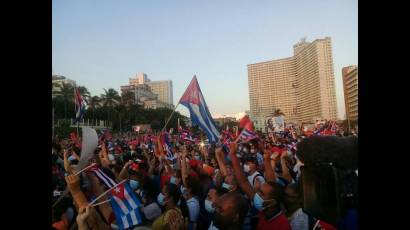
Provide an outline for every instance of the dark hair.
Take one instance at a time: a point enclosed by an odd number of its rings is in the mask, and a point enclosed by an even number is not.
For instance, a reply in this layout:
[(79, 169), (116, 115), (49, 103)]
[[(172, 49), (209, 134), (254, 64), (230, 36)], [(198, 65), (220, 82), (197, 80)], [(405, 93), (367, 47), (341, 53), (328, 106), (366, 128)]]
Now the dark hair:
[(114, 172), (119, 173), (122, 171), (122, 167), (120, 163), (119, 165), (117, 161), (117, 165), (116, 163), (113, 167)]
[(225, 188), (221, 187), (215, 187), (214, 189), (216, 190), (216, 194), (219, 196), (221, 196), (227, 193), (229, 191)]
[(165, 189), (168, 195), (173, 201), (176, 205), (179, 200), (181, 196), (181, 194), (180, 190), (176, 185), (171, 183), (167, 183), (165, 186)]
[(81, 151), (77, 146), (73, 145), (72, 147), (72, 151), (74, 151), (79, 157), (81, 155)]
[(270, 195), (271, 198), (276, 200), (278, 204), (277, 205), (278, 208), (280, 204), (283, 203), (284, 199), (284, 190), (283, 186), (275, 182), (267, 182), (272, 188), (272, 190), (269, 195)]
[(187, 188), (190, 188), (191, 190), (191, 194), (194, 196), (200, 197), (201, 195), (201, 185), (198, 180), (194, 177), (188, 177), (187, 180)]
[(242, 223), (248, 211), (249, 206), (248, 203), (248, 202), (243, 195), (242, 195), (238, 192), (233, 192), (225, 194), (224, 195), (225, 197), (233, 201), (234, 210), (239, 214), (238, 223)]

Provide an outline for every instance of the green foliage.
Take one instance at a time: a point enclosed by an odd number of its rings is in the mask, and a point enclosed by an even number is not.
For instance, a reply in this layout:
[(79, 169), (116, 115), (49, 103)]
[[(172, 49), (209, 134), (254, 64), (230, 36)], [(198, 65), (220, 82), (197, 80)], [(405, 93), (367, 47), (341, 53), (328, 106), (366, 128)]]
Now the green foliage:
[[(103, 120), (108, 121), (114, 132), (121, 130), (126, 131), (131, 131), (133, 125), (142, 124), (151, 124), (153, 129), (157, 131), (162, 129), (173, 110), (168, 108), (145, 109), (140, 105), (134, 104), (134, 99), (132, 94), (125, 94), (121, 97), (117, 91), (111, 88), (107, 90), (104, 88), (104, 94), (97, 96), (91, 96), (85, 87), (80, 87), (80, 91), (86, 100), (87, 104), (87, 108), (83, 119), (98, 120)], [(53, 97), (52, 102), (54, 109), (55, 120), (60, 119), (66, 119), (75, 118), (74, 91), (74, 87), (64, 84), (61, 87), (60, 92), (53, 92)], [(177, 129), (178, 118), (180, 118), (180, 124), (185, 127), (184, 116), (177, 112), (175, 112), (172, 117), (167, 126), (167, 131), (171, 128)], [(60, 125), (60, 127), (56, 127), (55, 132), (61, 135), (69, 134), (72, 131), (76, 131), (76, 128), (69, 127), (69, 124)]]

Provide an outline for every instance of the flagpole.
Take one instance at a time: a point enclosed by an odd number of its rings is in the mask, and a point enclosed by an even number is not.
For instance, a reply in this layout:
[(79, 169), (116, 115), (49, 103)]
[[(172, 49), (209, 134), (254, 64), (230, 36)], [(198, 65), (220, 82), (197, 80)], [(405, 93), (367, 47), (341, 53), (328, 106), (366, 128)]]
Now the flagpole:
[(112, 187), (107, 190), (101, 194), (87, 205), (90, 206), (92, 205), (98, 200), (102, 197), (109, 192), (114, 189), (121, 184), (122, 184), (128, 180), (126, 179), (124, 179), (124, 180)]
[(175, 107), (173, 111), (168, 118), (164, 126), (161, 131), (161, 133), (165, 130), (167, 125), (171, 119), (173, 114), (175, 113), (176, 109), (180, 103), (178, 101), (178, 103)]
[[(76, 104), (77, 98), (77, 91), (74, 85), (74, 98), (75, 112), (76, 114), (77, 108), (77, 102)], [(79, 137), (79, 121), (76, 119), (75, 118), (77, 125), (77, 137)]]

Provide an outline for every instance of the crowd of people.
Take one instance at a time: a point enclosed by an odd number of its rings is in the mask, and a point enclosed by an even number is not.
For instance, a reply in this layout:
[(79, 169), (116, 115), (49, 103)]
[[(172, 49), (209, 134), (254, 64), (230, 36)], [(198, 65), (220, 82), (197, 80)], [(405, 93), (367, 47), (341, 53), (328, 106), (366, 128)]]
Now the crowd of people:
[[(189, 138), (174, 138), (168, 133), (158, 136), (143, 134), (130, 138), (122, 137), (102, 139), (92, 158), (88, 163), (96, 165), (102, 174), (117, 183), (126, 182), (141, 203), (138, 208), (142, 223), (126, 229), (187, 229), (191, 230), (256, 229), (292, 229), (296, 230), (321, 229), (357, 229), (357, 216), (345, 216), (337, 223), (330, 224), (305, 210), (301, 178), (304, 163), (297, 153), (299, 144), (316, 135), (358, 136), (357, 132), (346, 133), (338, 128), (330, 133), (323, 133), (324, 130), (332, 130), (331, 123), (318, 126), (310, 136), (289, 128), (280, 133), (259, 134), (258, 138), (247, 141), (227, 141), (227, 135), (222, 134), (223, 138), (219, 143), (211, 144), (195, 141)], [(53, 140), (52, 155), (53, 194), (52, 225), (53, 229), (119, 229), (120, 225), (110, 202), (99, 202), (111, 199), (109, 192), (98, 199), (99, 204), (93, 201), (110, 188), (101, 179), (96, 173), (78, 167), (81, 156), (81, 146), (70, 138)], [(162, 135), (169, 135), (168, 145), (164, 146)]]

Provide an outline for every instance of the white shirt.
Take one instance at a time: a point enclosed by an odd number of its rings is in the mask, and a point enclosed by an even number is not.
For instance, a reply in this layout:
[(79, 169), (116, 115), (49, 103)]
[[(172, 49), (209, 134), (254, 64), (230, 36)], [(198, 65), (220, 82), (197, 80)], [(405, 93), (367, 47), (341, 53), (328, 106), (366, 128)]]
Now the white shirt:
[(303, 212), (302, 208), (300, 208), (291, 215), (288, 219), (292, 230), (309, 230), (309, 219), (307, 214)]
[(142, 208), (142, 210), (146, 218), (151, 221), (155, 220), (155, 219), (161, 215), (161, 210), (157, 203), (155, 202), (152, 203)]
[[(252, 187), (255, 188), (255, 186), (254, 182), (256, 182), (256, 180), (259, 180), (261, 184), (265, 183), (265, 179), (263, 177), (259, 172), (255, 171), (252, 175), (248, 176), (248, 180), (249, 184), (251, 184)], [(255, 178), (259, 173), (260, 176), (256, 177), (258, 178), (254, 180), (254, 176)]]
[(197, 198), (193, 197), (191, 199), (187, 200), (187, 204), (189, 213), (189, 218), (191, 222), (197, 222), (199, 214), (200, 208), (199, 202)]
[(213, 221), (212, 221), (208, 229), (209, 230), (220, 230), (217, 228), (213, 225)]

